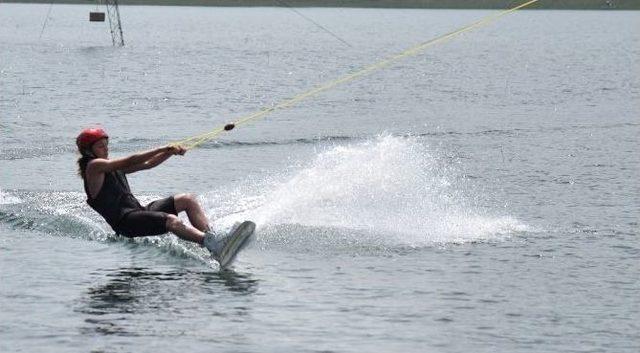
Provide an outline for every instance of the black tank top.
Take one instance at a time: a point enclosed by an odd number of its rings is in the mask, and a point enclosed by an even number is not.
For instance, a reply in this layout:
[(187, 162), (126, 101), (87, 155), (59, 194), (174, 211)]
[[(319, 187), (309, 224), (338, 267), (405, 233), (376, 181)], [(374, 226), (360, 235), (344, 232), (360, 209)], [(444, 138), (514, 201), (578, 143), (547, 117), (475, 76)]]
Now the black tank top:
[(127, 213), (136, 210), (143, 209), (137, 199), (132, 195), (125, 173), (121, 171), (113, 171), (115, 172), (105, 173), (104, 182), (97, 196), (92, 199), (87, 187), (85, 178), (84, 183), (84, 188), (87, 195), (87, 203), (106, 220), (109, 225), (116, 231), (121, 220)]

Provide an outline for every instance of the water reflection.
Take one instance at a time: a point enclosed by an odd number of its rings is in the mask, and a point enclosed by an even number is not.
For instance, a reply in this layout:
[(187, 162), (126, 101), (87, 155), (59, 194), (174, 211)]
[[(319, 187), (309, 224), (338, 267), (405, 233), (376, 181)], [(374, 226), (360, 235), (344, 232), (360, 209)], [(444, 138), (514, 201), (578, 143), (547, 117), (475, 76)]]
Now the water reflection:
[(88, 334), (134, 336), (157, 330), (154, 323), (183, 318), (187, 319), (202, 315), (221, 316), (246, 316), (250, 306), (245, 304), (256, 291), (258, 282), (249, 275), (232, 271), (215, 272), (181, 269), (164, 272), (138, 267), (121, 268), (101, 270), (98, 275), (108, 278), (106, 283), (90, 287), (78, 311), (89, 316), (85, 321), (89, 326), (82, 329)]

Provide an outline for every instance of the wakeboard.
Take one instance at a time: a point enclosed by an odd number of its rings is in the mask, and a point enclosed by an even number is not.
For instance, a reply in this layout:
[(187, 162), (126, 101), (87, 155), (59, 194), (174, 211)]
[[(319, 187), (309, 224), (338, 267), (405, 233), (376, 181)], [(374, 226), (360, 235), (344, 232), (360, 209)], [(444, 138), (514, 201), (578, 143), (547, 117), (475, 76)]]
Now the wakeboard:
[(224, 244), (218, 257), (214, 257), (219, 263), (221, 269), (226, 269), (230, 267), (235, 260), (237, 255), (242, 249), (248, 245), (256, 227), (255, 223), (251, 221), (245, 221), (232, 229), (228, 235), (224, 239)]

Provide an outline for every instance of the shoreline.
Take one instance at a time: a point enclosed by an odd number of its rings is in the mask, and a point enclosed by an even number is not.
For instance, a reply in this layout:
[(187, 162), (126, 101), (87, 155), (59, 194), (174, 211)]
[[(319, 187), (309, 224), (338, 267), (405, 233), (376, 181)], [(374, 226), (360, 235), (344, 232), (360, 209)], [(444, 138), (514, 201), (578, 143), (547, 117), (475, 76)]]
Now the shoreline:
[[(505, 9), (513, 7), (526, 1), (483, 0), (342, 0), (254, 0), (120, 0), (118, 5), (179, 6), (235, 7), (312, 7), (377, 8), (420, 9)], [(628, 0), (565, 0), (561, 1), (542, 0), (523, 9), (556, 9), (579, 10), (640, 10), (640, 1)], [(77, 4), (96, 5), (96, 0), (54, 0), (52, 4)], [(51, 4), (53, 0), (5, 0), (0, 3), (32, 3)]]

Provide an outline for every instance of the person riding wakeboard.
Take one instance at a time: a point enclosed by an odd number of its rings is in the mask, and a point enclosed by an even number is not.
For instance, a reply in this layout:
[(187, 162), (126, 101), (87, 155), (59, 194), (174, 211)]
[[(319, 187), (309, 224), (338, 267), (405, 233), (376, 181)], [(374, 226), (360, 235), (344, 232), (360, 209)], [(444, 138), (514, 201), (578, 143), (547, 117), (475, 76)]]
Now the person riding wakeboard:
[[(126, 175), (132, 173), (156, 167), (171, 157), (177, 155), (183, 156), (187, 151), (184, 147), (177, 145), (169, 145), (130, 155), (126, 157), (110, 159), (108, 145), (109, 137), (103, 128), (96, 127), (83, 129), (76, 139), (76, 144), (81, 156), (78, 160), (78, 173), (83, 180), (89, 206), (102, 216), (116, 233), (128, 237), (134, 237), (158, 235), (170, 232), (183, 239), (199, 244), (210, 251), (214, 259), (220, 263), (221, 268), (225, 268), (232, 263), (237, 253), (247, 242), (256, 226), (253, 222), (246, 221), (236, 227), (226, 236), (220, 236), (212, 233), (203, 210), (193, 194), (179, 194), (151, 202), (143, 207), (131, 192)], [(187, 213), (190, 224), (183, 223), (177, 216), (182, 211)]]

